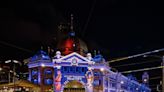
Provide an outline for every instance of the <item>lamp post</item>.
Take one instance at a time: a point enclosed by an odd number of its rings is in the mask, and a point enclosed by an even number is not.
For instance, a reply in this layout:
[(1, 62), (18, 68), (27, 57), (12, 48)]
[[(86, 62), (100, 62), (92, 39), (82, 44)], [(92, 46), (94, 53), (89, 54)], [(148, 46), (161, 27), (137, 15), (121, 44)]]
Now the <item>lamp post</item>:
[[(13, 83), (14, 83), (14, 92), (15, 92), (15, 75), (16, 75), (15, 70), (16, 67), (15, 67), (15, 64), (20, 64), (20, 62), (16, 60), (7, 60), (7, 61), (5, 61), (5, 63), (13, 63)], [(9, 76), (10, 76), (10, 71), (9, 71)], [(9, 79), (9, 82), (10, 82), (10, 79)], [(10, 78), (10, 77), (9, 77)]]

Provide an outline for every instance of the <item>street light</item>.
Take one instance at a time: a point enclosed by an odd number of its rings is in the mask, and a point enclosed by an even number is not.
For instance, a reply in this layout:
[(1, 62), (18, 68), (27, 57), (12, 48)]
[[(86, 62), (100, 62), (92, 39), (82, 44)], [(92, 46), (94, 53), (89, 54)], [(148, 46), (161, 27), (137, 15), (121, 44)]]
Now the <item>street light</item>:
[(0, 71), (2, 71), (2, 68), (0, 66)]
[(150, 57), (148, 56), (158, 58), (162, 60), (162, 65), (161, 63), (162, 71), (162, 92), (164, 92), (164, 56), (152, 55), (144, 55), (144, 57)]
[(45, 64), (43, 63), (42, 62), (41, 67), (45, 67)]
[(100, 68), (100, 71), (103, 72), (104, 70), (104, 68)]
[(122, 84), (124, 84), (124, 81), (119, 82)]
[[(5, 63), (13, 63), (13, 83), (14, 83), (14, 92), (15, 92), (15, 75), (17, 74), (15, 73), (15, 64), (20, 64), (21, 65), (21, 63), (18, 61), (17, 60), (7, 60), (7, 61), (5, 61)], [(9, 76), (10, 76), (10, 71), (9, 71)], [(9, 79), (9, 82), (10, 82), (10, 79)], [(9, 77), (10, 78), (10, 77)]]

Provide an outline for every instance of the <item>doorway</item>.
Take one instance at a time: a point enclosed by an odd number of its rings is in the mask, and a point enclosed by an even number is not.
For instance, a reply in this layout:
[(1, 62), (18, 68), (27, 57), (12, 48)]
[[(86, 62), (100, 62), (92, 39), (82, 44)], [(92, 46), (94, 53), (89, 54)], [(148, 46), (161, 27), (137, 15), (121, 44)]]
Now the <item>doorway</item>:
[(83, 84), (78, 81), (74, 80), (69, 82), (65, 85), (64, 90), (63, 92), (85, 92), (85, 88)]

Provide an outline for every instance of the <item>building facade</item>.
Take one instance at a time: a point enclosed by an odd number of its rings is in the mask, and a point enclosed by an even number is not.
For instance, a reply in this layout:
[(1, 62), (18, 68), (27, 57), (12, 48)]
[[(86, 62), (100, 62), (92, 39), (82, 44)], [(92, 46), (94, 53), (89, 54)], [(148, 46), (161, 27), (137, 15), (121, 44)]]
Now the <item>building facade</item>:
[[(41, 50), (29, 60), (28, 64), (29, 72), (29, 81), (34, 82), (32, 83), (40, 85), (41, 89), (42, 92), (151, 92), (151, 89), (145, 84), (148, 80), (144, 81), (143, 85), (138, 82), (132, 77), (126, 77), (120, 73), (118, 72), (113, 72), (106, 61), (100, 53), (92, 57), (91, 53), (87, 53), (88, 51), (87, 45), (80, 39), (76, 37), (75, 38), (75, 33), (73, 27), (73, 15), (71, 15), (71, 21), (69, 26), (68, 27), (70, 31), (66, 32), (66, 38), (64, 38), (64, 40), (59, 41), (59, 43), (57, 46), (58, 50), (59, 49), (54, 56), (49, 54), (49, 56), (45, 51)], [(143, 80), (148, 79), (148, 77), (143, 77)], [(63, 35), (65, 31), (60, 30), (60, 32), (64, 32)]]
[(35, 84), (36, 84), (40, 85), (42, 92), (151, 92), (151, 90), (148, 86), (143, 83), (141, 84), (138, 82), (129, 77), (126, 77), (120, 73), (111, 71), (109, 65), (101, 55), (98, 55), (94, 57), (93, 58), (89, 52), (86, 56), (83, 56), (75, 52), (73, 52), (67, 55), (63, 56), (62, 56), (60, 51), (57, 51), (55, 56), (53, 57), (48, 56), (45, 52), (41, 50), (35, 55), (31, 58), (28, 64), (29, 72), (29, 80)]

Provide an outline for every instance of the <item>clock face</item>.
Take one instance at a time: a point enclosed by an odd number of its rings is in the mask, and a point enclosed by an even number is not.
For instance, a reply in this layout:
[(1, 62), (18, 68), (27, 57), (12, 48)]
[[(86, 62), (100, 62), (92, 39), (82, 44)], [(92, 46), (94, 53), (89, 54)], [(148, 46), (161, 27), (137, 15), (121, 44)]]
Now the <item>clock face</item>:
[(72, 61), (72, 65), (77, 65), (77, 59), (73, 58)]

